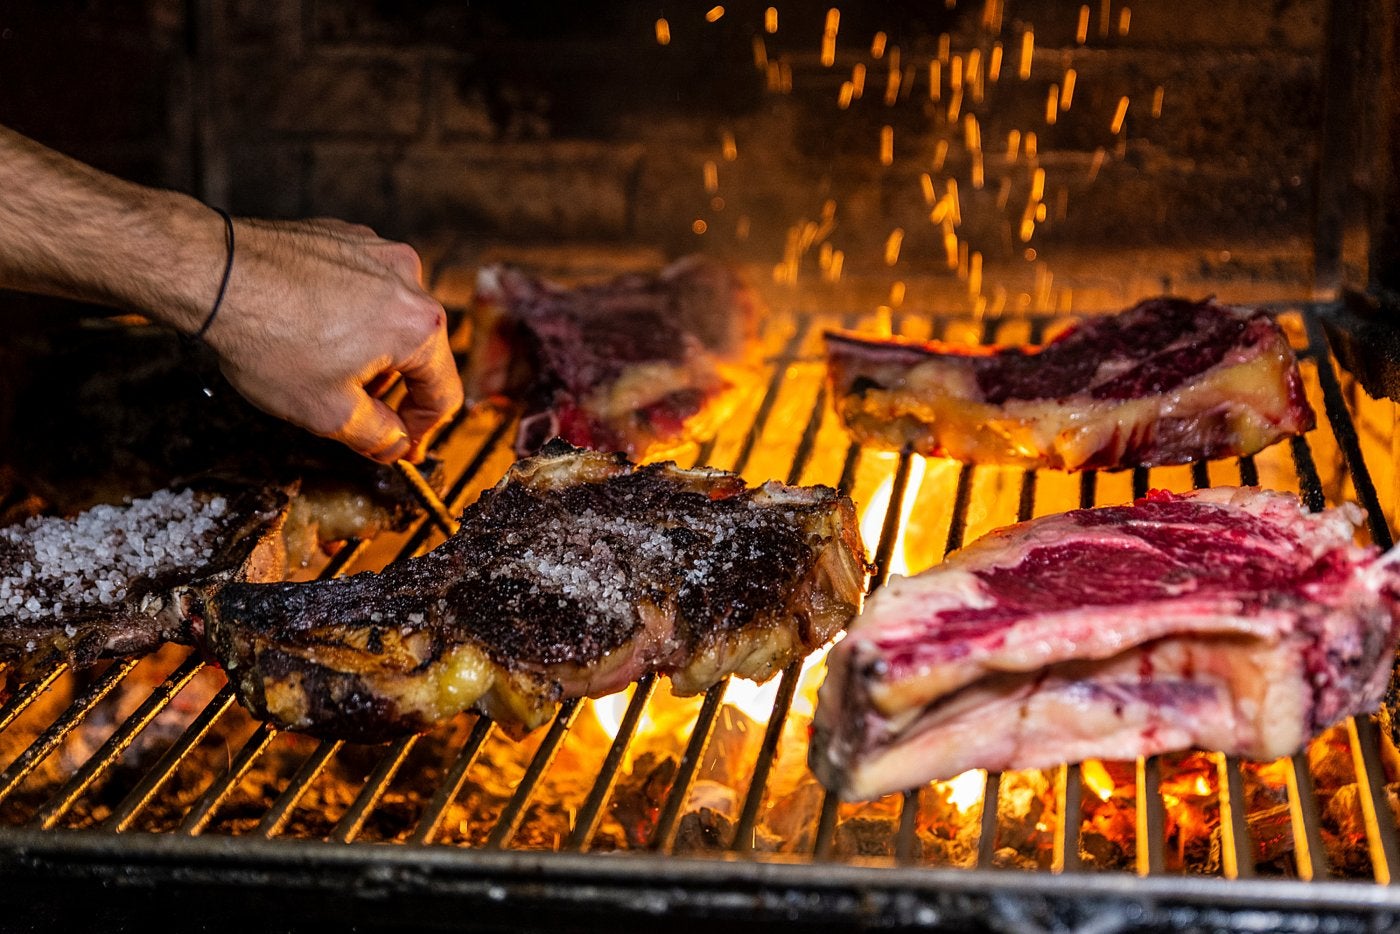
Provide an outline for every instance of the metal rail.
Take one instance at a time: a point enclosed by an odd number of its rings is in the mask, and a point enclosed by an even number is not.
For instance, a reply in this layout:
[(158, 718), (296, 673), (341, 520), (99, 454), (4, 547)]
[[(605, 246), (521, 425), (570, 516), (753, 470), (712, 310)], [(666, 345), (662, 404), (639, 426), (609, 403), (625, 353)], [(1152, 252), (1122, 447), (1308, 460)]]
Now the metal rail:
[(167, 707), (170, 702), (203, 667), (203, 662), (192, 653), (185, 661), (148, 695), (138, 708), (129, 715), (96, 752), (89, 757), (62, 788), (37, 810), (30, 823), (49, 830), (57, 824), (89, 786), (128, 749), (140, 733)]

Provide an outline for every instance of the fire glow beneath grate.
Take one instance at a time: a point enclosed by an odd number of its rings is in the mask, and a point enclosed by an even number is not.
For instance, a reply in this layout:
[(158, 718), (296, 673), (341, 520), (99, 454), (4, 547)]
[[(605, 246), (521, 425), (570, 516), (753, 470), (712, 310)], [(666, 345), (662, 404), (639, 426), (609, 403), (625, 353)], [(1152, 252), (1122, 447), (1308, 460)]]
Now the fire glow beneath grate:
[[(821, 652), (762, 687), (735, 680), (695, 698), (673, 698), (663, 680), (649, 678), (617, 697), (566, 704), (552, 724), (517, 742), (483, 718), (466, 715), (432, 733), (373, 748), (311, 740), (255, 723), (236, 705), (219, 672), (173, 646), (146, 658), (77, 673), (56, 667), (0, 705), (0, 836), (6, 827), (321, 839), (540, 851), (644, 851), (850, 861), (873, 857), (916, 866), (1353, 879), (1389, 882), (1400, 858), (1393, 808), (1396, 752), (1368, 718), (1337, 726), (1291, 759), (1248, 764), (1202, 752), (1002, 774), (976, 772), (866, 804), (838, 804), (805, 769), (807, 729), (822, 671)], [(821, 328), (857, 322), (800, 317), (767, 321), (768, 368), (728, 429), (679, 460), (736, 469), (750, 479), (839, 485), (853, 493), (878, 569), (874, 582), (934, 565), (946, 552), (1002, 524), (1085, 505), (1123, 502), (1154, 487), (1182, 490), (1214, 483), (1252, 483), (1301, 492), (1310, 506), (1353, 499), (1369, 509), (1369, 537), (1386, 546), (1391, 538), (1362, 452), (1389, 440), (1355, 427), (1363, 402), (1339, 382), (1310, 309), (1290, 306), (1281, 317), (1301, 352), (1309, 396), (1324, 418), (1310, 435), (1239, 460), (1113, 474), (1037, 472), (862, 451), (850, 443), (829, 405), (818, 351)], [(444, 498), (454, 513), (500, 476), (510, 461), (511, 412), (461, 416), (439, 447), (456, 479)], [(892, 329), (909, 337), (1038, 342), (1052, 322), (1043, 317), (975, 321), (895, 315)], [(335, 576), (419, 552), (443, 538), (430, 519), (407, 533), (345, 548), (318, 571)]]

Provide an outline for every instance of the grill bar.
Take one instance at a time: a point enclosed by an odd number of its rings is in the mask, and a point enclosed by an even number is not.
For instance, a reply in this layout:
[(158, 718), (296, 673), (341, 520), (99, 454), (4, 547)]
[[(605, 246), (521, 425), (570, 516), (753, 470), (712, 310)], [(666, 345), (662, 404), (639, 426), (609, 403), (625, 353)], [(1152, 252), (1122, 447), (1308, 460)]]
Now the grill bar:
[(838, 814), (839, 802), (837, 796), (828, 791), (824, 794), (813, 846), (813, 855), (815, 859), (824, 860), (831, 858)]
[[(1132, 471), (1132, 495), (1135, 500), (1146, 496), (1150, 486), (1150, 472), (1148, 468), (1140, 467), (1135, 467)], [(1200, 488), (1199, 482), (1196, 488)]]
[(1052, 855), (1052, 870), (1059, 872), (1074, 872), (1081, 868), (1079, 845), (1080, 830), (1082, 823), (1082, 771), (1078, 764), (1067, 764), (1059, 767), (1056, 774), (1056, 798), (1058, 819), (1055, 830)]
[(1253, 454), (1238, 458), (1237, 463), (1241, 486), (1258, 486), (1259, 480), (1257, 467)]
[(104, 824), (104, 828), (117, 832), (125, 831), (175, 772), (188, 754), (208, 733), (218, 719), (228, 710), (234, 699), (233, 688), (227, 685), (216, 694), (176, 741), (117, 806)]
[(472, 729), (452, 765), (439, 783), (437, 790), (422, 814), (411, 838), (410, 843), (423, 844), (432, 843), (435, 839), (448, 808), (456, 798), (465, 782), (468, 771), (474, 762), (495, 724), (490, 718), (483, 715), (477, 718)]
[(753, 773), (740, 816), (735, 828), (731, 849), (738, 853), (752, 850), (754, 828), (766, 788), (767, 781), (777, 755), (777, 748), (796, 690), (802, 669), (802, 660), (796, 660), (785, 669), (780, 677), (778, 689), (755, 764)]
[(662, 810), (650, 844), (651, 849), (668, 854), (673, 847), (684, 805), (700, 767), (706, 746), (712, 734), (729, 680), (725, 678), (707, 690), (688, 743), (679, 763), (676, 775)]
[(1367, 841), (1376, 881), (1388, 885), (1397, 883), (1395, 875), (1400, 868), (1400, 848), (1397, 844), (1395, 818), (1391, 810), (1385, 784), (1385, 777), (1379, 754), (1380, 744), (1379, 732), (1372, 717), (1349, 717), (1347, 724), (1349, 743), (1357, 779), (1358, 794), (1365, 822)]
[(177, 832), (193, 836), (202, 833), (219, 807), (236, 788), (261, 753), (271, 741), (277, 731), (269, 723), (262, 722), (245, 742), (223, 775), (214, 780), (180, 823)]
[(798, 320), (796, 330), (787, 343), (781, 356), (775, 363), (772, 375), (764, 393), (762, 400), (746, 434), (731, 469), (736, 473), (742, 473), (747, 466), (757, 443), (767, 425), (778, 396), (785, 381), (791, 364), (794, 360), (811, 323), (809, 318), (803, 317)]
[(60, 677), (70, 669), (66, 662), (59, 661), (50, 666), (41, 676), (21, 686), (14, 694), (0, 709), (0, 733), (15, 720), (22, 715), (37, 698), (41, 695)]
[(903, 502), (906, 495), (911, 468), (912, 456), (907, 452), (902, 452), (899, 457), (893, 479), (889, 501), (882, 524), (881, 532), (874, 558), (875, 569), (869, 590), (870, 593), (887, 582), (890, 571), (889, 567), (894, 547), (900, 531), (900, 517), (903, 510)]
[[(802, 662), (797, 660), (783, 672), (750, 784), (730, 848), (739, 854), (752, 850), (754, 843), (753, 835), (759, 809), (762, 804), (779, 742), (801, 674)], [(799, 483), (815, 447), (815, 442), (825, 415), (828, 390), (824, 380), (819, 387), (785, 480), (789, 485)], [(852, 444), (848, 446), (837, 488), (850, 490), (859, 456), (859, 446)], [(853, 325), (850, 320), (842, 322), (847, 329)]]
[(1212, 485), (1209, 473), (1209, 464), (1205, 461), (1199, 460), (1192, 463), (1191, 468), (1193, 487), (1198, 490), (1208, 488)]
[(1301, 750), (1288, 758), (1285, 775), (1287, 784), (1290, 819), (1295, 847), (1295, 862), (1299, 877), (1305, 880), (1324, 879), (1328, 876), (1327, 858), (1321, 833), (1321, 818), (1318, 800), (1308, 767), (1306, 750)]
[(1340, 385), (1329, 354), (1327, 340), (1320, 321), (1315, 314), (1305, 314), (1304, 319), (1306, 323), (1310, 346), (1314, 350), (1318, 377), (1323, 394), (1325, 411), (1350, 473), (1360, 503), (1367, 513), (1368, 526), (1373, 542), (1384, 550), (1392, 546), (1393, 540), (1377, 495), (1374, 483), (1361, 451), (1359, 437), (1341, 392)]
[(1002, 772), (988, 771), (985, 777), (976, 865), (980, 868), (989, 868), (993, 866), (996, 848)]
[(389, 744), (355, 800), (336, 825), (328, 839), (338, 843), (350, 843), (358, 836), (370, 814), (384, 794), (409, 753), (417, 743), (419, 736), (415, 734), (403, 737)]
[(458, 523), (448, 507), (427, 482), (416, 466), (405, 460), (395, 461), (394, 468), (407, 482), (415, 497), (426, 510), (427, 517), (445, 534), (450, 536), (457, 531)]
[(1160, 874), (1165, 871), (1164, 846), (1164, 814), (1160, 788), (1160, 756), (1143, 757), (1139, 756), (1136, 763), (1136, 868), (1139, 875), (1151, 875)]
[(505, 847), (516, 832), (541, 778), (552, 762), (582, 706), (579, 700), (572, 699), (564, 703), (552, 723), (549, 731), (537, 750), (510, 800), (498, 818), (494, 828), (486, 843), (486, 849), (499, 849)]
[(271, 838), (279, 834), (302, 798), (343, 744), (340, 740), (320, 742), (312, 753), (302, 764), (260, 822), (256, 832), (264, 838)]
[(131, 659), (115, 662), (77, 698), (73, 701), (61, 715), (0, 774), (0, 803), (4, 802), (34, 769), (48, 757), (95, 706), (112, 691), (140, 661)]
[(968, 507), (970, 502), (973, 474), (975, 469), (972, 465), (964, 464), (960, 469), (956, 488), (952, 515), (945, 548), (945, 556), (962, 547), (966, 529)]
[(175, 671), (171, 673), (83, 764), (63, 787), (35, 813), (30, 823), (49, 830), (58, 823), (87, 788), (108, 769), (203, 667), (203, 662), (192, 653)]
[(914, 855), (918, 815), (922, 789), (910, 789), (902, 793), (899, 823), (895, 843), (895, 859), (901, 863), (912, 862)]
[(1310, 447), (1304, 436), (1294, 436), (1289, 439), (1291, 450), (1295, 463), (1300, 490), (1300, 496), (1305, 506), (1311, 511), (1321, 511), (1325, 506), (1325, 497)]
[(1255, 876), (1252, 843), (1245, 817), (1242, 776), (1238, 757), (1218, 754), (1213, 755), (1217, 763), (1220, 801), (1220, 820), (1223, 870), (1227, 878), (1249, 878)]
[(597, 777), (575, 819), (575, 825), (564, 847), (569, 850), (585, 850), (601, 819), (602, 809), (608, 800), (615, 785), (618, 771), (645, 709), (656, 687), (655, 675), (648, 675), (637, 683), (616, 735), (602, 764)]

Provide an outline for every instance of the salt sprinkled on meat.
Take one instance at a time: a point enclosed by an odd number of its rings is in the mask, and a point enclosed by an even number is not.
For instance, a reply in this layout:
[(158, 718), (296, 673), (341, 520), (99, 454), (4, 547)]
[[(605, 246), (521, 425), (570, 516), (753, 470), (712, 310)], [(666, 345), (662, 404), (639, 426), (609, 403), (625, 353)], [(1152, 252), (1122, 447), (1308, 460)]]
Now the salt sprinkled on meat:
[(114, 605), (126, 598), (129, 584), (136, 579), (202, 565), (209, 559), (228, 503), (223, 496), (205, 497), (188, 489), (177, 493), (165, 490), (123, 506), (99, 505), (71, 519), (37, 516), (20, 525), (0, 529), (0, 612), (24, 622), (100, 605)]
[(487, 575), (505, 588), (509, 581), (524, 582), (526, 594), (547, 598), (590, 621), (633, 619), (647, 586), (673, 579), (683, 600), (688, 592), (731, 586), (735, 557), (757, 558), (756, 542), (765, 540), (764, 550), (775, 547), (775, 539), (789, 538), (797, 518), (795, 510), (775, 511), (745, 497), (715, 501), (706, 496), (672, 498), (660, 508), (652, 497), (623, 493), (606, 506), (584, 487), (573, 490), (565, 517), (541, 515), (549, 501), (517, 490), (508, 508), (512, 521), (501, 531), (507, 554), (496, 554)]

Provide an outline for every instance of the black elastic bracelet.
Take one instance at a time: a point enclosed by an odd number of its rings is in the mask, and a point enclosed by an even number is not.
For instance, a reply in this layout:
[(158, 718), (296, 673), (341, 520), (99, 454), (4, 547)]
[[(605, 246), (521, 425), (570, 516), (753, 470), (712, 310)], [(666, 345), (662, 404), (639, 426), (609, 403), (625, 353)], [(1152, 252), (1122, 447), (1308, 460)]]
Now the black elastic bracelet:
[(191, 338), (195, 341), (201, 341), (212, 325), (223, 303), (230, 279), (234, 261), (235, 247), (235, 237), (232, 219), (228, 212), (218, 207), (210, 207), (221, 216), (225, 224), (227, 256), (222, 278), (211, 310), (201, 326)]

